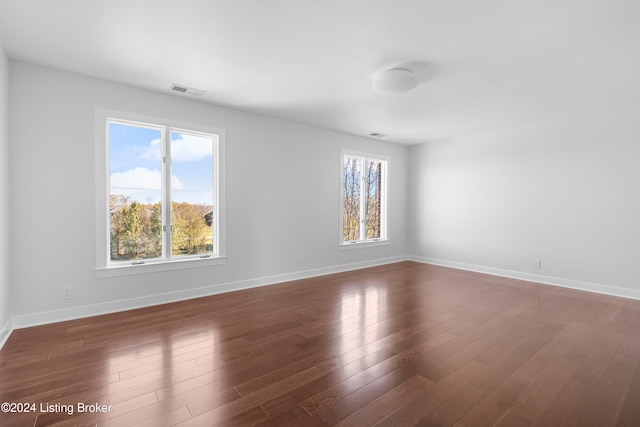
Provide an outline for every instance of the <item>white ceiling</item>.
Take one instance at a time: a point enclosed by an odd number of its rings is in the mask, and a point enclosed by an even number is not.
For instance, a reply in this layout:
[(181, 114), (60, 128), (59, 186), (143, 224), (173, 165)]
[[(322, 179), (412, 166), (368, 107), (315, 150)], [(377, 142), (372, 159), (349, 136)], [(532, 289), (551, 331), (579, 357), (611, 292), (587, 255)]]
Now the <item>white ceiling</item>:
[[(640, 103), (640, 0), (225, 0), (0, 0), (0, 42), (9, 57), (167, 93), (172, 82), (206, 91), (203, 101), (364, 136), (374, 132), (385, 134), (388, 141), (411, 144), (569, 116), (611, 106)], [(421, 84), (412, 92), (399, 95), (381, 95), (371, 90), (371, 77), (378, 73), (396, 67), (410, 68), (420, 76)]]

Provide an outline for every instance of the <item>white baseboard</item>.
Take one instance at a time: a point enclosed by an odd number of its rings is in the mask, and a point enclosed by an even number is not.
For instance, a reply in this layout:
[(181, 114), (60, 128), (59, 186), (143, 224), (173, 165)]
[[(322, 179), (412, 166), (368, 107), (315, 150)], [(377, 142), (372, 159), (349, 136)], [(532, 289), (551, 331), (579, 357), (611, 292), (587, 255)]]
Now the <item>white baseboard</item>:
[(548, 276), (482, 266), (432, 258), (415, 256), (411, 256), (407, 259), (414, 261), (429, 264), (482, 273), (544, 284), (574, 289), (584, 291), (632, 299), (640, 300), (640, 290), (631, 289), (587, 282)]
[(328, 267), (282, 274), (209, 286), (200, 287), (186, 290), (159, 294), (129, 299), (72, 307), (71, 308), (13, 316), (11, 330), (95, 316), (180, 301), (240, 290), (330, 274), (360, 269), (407, 260), (406, 256), (394, 257)]
[(0, 350), (1, 350), (13, 331), (13, 325), (12, 318), (9, 318), (5, 323), (0, 329)]

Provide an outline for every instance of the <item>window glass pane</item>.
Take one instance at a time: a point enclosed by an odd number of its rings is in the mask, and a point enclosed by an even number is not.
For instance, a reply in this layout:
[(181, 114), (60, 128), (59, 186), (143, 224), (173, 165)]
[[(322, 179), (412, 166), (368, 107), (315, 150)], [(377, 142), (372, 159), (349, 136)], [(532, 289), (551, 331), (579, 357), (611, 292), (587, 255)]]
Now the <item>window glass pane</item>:
[(194, 134), (183, 132), (171, 132), (171, 188), (172, 210), (171, 214), (172, 222), (172, 256), (181, 256), (213, 253), (215, 247), (213, 226), (216, 213), (213, 201), (214, 196), (213, 185), (213, 158), (214, 136)]
[(367, 160), (367, 166), (365, 176), (366, 210), (366, 239), (371, 239), (380, 238), (381, 234), (381, 212), (382, 162), (374, 160)]
[(110, 261), (121, 261), (162, 257), (162, 215), (161, 208), (162, 156), (162, 130), (138, 126), (109, 122), (109, 168), (110, 202), (109, 210), (110, 224)]
[(361, 188), (361, 159), (352, 157), (345, 156), (343, 163), (343, 241), (351, 241), (360, 240), (360, 214)]

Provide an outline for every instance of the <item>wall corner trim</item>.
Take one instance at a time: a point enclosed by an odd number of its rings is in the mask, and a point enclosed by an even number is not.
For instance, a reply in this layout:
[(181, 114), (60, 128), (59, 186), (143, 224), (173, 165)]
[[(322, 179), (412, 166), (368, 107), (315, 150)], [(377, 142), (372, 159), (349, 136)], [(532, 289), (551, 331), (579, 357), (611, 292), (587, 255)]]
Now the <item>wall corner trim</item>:
[(1, 328), (0, 326), (0, 352), (7, 341), (11, 335), (13, 331), (13, 322), (12, 318), (9, 318)]

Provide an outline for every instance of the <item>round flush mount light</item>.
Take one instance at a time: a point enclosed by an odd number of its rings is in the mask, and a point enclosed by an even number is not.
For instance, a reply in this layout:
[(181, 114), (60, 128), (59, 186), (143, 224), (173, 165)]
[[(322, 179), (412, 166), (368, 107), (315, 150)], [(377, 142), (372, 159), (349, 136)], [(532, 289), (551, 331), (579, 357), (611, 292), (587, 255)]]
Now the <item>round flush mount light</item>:
[(419, 83), (417, 78), (411, 70), (400, 68), (388, 70), (374, 77), (372, 84), (373, 88), (378, 92), (384, 94), (396, 94), (408, 92), (416, 87)]

